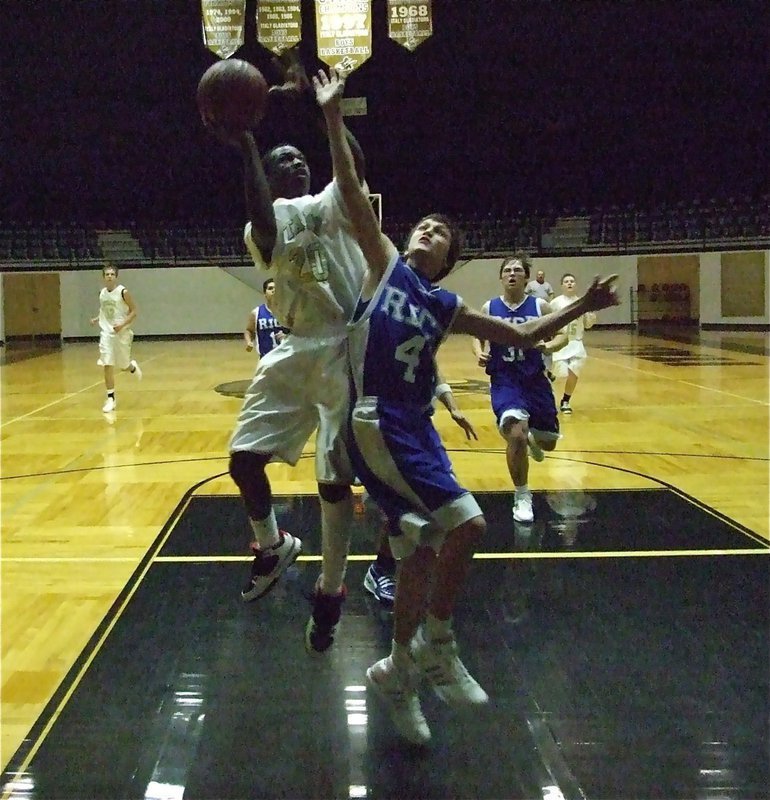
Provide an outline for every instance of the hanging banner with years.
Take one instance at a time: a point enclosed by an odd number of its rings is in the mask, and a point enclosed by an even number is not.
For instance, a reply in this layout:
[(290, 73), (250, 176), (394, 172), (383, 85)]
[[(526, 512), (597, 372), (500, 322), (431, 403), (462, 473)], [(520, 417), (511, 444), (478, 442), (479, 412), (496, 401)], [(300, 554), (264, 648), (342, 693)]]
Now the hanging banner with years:
[(240, 47), (244, 44), (245, 0), (201, 0), (203, 39), (205, 46), (221, 58), (228, 58)]
[(371, 55), (372, 46), (371, 27), (371, 0), (315, 0), (316, 14), (316, 29), (318, 58), (330, 67), (348, 74), (363, 64)]
[(389, 38), (411, 51), (426, 40), (432, 35), (432, 13), (431, 0), (388, 0), (388, 28)]
[(258, 42), (275, 54), (279, 54), (283, 51), (292, 47), (299, 43), (301, 39), (301, 5), (300, 0), (259, 0), (256, 11), (257, 35)]

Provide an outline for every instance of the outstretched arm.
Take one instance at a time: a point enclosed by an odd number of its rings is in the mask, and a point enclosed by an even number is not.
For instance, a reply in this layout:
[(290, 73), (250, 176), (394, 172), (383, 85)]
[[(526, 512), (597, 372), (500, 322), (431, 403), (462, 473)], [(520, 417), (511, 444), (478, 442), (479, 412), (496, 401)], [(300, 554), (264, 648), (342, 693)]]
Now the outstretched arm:
[(332, 71), (328, 77), (322, 70), (313, 79), (317, 100), (325, 117), (335, 177), (352, 222), (357, 239), (368, 265), (367, 276), (364, 283), (364, 293), (370, 295), (387, 268), (392, 252), (388, 246), (388, 241), (381, 233), (378, 221), (368, 197), (357, 175), (352, 152), (345, 133), (341, 107), (341, 100), (344, 92), (345, 78)]
[(244, 190), (248, 217), (251, 223), (251, 237), (259, 250), (265, 265), (270, 264), (277, 233), (276, 223), (271, 194), (258, 150), (253, 135), (248, 131), (244, 131), (238, 137), (243, 163)]
[[(269, 95), (270, 99), (280, 97), (290, 99), (302, 104), (312, 115), (323, 135), (327, 137), (327, 126), (323, 114), (319, 112), (319, 108), (316, 100), (314, 88), (307, 75), (299, 56), (298, 47), (292, 47), (285, 50), (273, 61), (273, 65), (280, 74), (283, 82), (270, 88)], [(365, 181), (365, 159), (361, 146), (353, 134), (343, 123), (344, 132), (352, 154), (356, 173), (361, 183)]]
[(240, 151), (242, 157), (244, 190), (248, 218), (251, 224), (251, 239), (257, 247), (265, 265), (270, 265), (272, 254), (276, 239), (276, 223), (270, 190), (253, 134), (249, 130), (232, 131), (210, 122), (206, 126), (220, 141)]
[(600, 280), (597, 276), (587, 292), (574, 303), (557, 312), (519, 324), (512, 325), (500, 319), (487, 316), (478, 311), (463, 306), (458, 313), (452, 327), (452, 333), (467, 333), (482, 339), (494, 341), (504, 345), (524, 348), (533, 347), (541, 340), (550, 338), (566, 325), (586, 312), (598, 310), (620, 304), (613, 285), (617, 278), (616, 274)]

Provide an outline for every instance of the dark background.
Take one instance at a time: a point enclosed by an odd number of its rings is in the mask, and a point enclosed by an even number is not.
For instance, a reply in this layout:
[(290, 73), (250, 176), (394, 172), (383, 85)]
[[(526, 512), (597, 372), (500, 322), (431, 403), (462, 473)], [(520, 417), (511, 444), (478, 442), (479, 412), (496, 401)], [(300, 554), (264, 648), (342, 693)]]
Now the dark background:
[[(757, 195), (768, 190), (770, 2), (670, 2), (477, 0), (434, 0), (434, 36), (412, 53), (387, 39), (386, 2), (374, 0), (373, 57), (349, 79), (348, 95), (366, 95), (370, 113), (349, 123), (366, 150), (370, 188), (383, 193), (386, 216), (407, 218), (430, 209), (480, 214), (632, 202), (642, 205), (697, 198)], [(72, 220), (113, 225), (130, 220), (218, 220), (239, 223), (243, 215), (239, 158), (204, 133), (193, 100), (199, 75), (216, 59), (203, 45), (198, 0), (6, 0), (0, 4), (0, 128), (2, 155), (0, 220)], [(254, 41), (254, 0), (247, 3), (247, 43), (237, 54), (269, 73), (270, 54)], [(303, 0), (303, 50), (308, 67), (316, 66), (313, 3)], [(298, 139), (309, 151), (318, 184), (328, 178), (327, 152)], [(296, 135), (262, 130), (260, 147)]]

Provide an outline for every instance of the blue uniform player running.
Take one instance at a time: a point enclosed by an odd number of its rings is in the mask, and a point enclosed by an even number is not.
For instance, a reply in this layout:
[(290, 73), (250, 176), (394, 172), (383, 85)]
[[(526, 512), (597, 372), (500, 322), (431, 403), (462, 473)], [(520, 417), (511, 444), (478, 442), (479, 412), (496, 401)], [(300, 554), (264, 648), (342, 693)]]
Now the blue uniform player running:
[(487, 694), (468, 672), (459, 657), (452, 627), (452, 613), (475, 550), (485, 530), (484, 518), (473, 496), (459, 484), (434, 428), (429, 409), (436, 384), (435, 351), (448, 332), (467, 333), (516, 347), (527, 347), (556, 332), (582, 311), (617, 303), (611, 284), (614, 278), (594, 283), (576, 309), (515, 326), (468, 308), (457, 295), (432, 285), (452, 269), (460, 251), (460, 236), (448, 219), (434, 213), (421, 219), (410, 234), (404, 259), (380, 232), (378, 221), (355, 173), (353, 158), (345, 137), (341, 105), (345, 77), (321, 72), (313, 79), (318, 102), (324, 111), (336, 179), (368, 267), (349, 335), (350, 366), (356, 388), (351, 411), (351, 454), (362, 482), (388, 518), (392, 550), (400, 560), (394, 611), (392, 653), (367, 669), (367, 681), (384, 701), (401, 736), (421, 745), (430, 739), (430, 730), (420, 708), (417, 686), (421, 675), (427, 678), (440, 698), (451, 705), (479, 705), (488, 701)]
[[(514, 521), (528, 523), (533, 521), (532, 495), (528, 485), (529, 462), (528, 449), (536, 461), (543, 461), (543, 450), (552, 451), (559, 438), (559, 425), (555, 402), (543, 355), (552, 353), (567, 344), (567, 336), (561, 331), (549, 341), (538, 343), (537, 347), (527, 350), (490, 343), (481, 338), (474, 339), (474, 353), (490, 377), (492, 406), (500, 433), (506, 441), (506, 461), (515, 489), (513, 512)], [(553, 312), (550, 302), (525, 293), (531, 266), (527, 253), (518, 252), (503, 261), (500, 267), (501, 295), (485, 303), (482, 309), (486, 314), (513, 324), (523, 323)]]
[(255, 347), (259, 356), (263, 357), (279, 344), (289, 332), (288, 328), (284, 327), (275, 316), (273, 306), (273, 300), (275, 293), (275, 280), (269, 277), (263, 284), (263, 293), (265, 297), (265, 303), (259, 305), (250, 312), (246, 327), (244, 331), (244, 339), (247, 351), (251, 352)]

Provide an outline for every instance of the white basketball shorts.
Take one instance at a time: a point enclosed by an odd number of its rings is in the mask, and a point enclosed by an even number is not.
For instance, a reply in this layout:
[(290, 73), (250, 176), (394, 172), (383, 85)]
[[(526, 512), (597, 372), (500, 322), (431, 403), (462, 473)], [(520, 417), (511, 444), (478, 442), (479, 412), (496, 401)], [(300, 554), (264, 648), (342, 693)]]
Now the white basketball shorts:
[(289, 335), (261, 360), (248, 390), (230, 442), (230, 452), (247, 451), (272, 455), (273, 460), (295, 465), (312, 434), (316, 430), (316, 480), (321, 483), (349, 484), (354, 480), (345, 442), (349, 401), (349, 386), (346, 337), (314, 338)]

